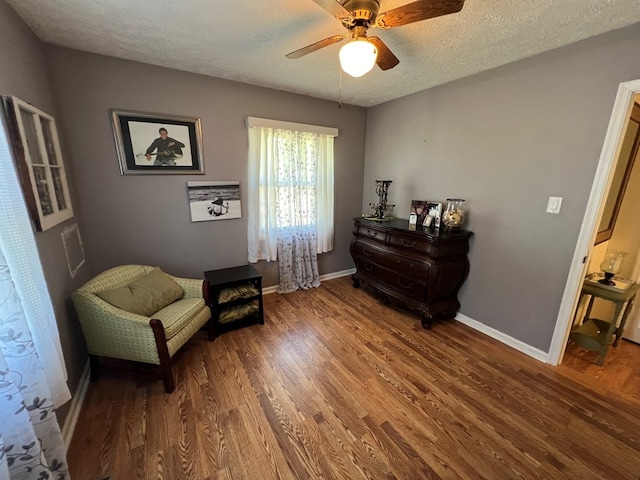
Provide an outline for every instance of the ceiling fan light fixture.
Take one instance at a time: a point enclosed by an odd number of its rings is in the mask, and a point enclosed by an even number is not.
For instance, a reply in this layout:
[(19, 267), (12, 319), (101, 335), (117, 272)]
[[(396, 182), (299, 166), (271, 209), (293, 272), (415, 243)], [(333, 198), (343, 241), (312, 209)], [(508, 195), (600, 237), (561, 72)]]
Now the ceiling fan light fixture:
[(363, 37), (359, 37), (350, 41), (341, 48), (339, 53), (339, 57), (342, 70), (353, 77), (360, 77), (369, 72), (375, 64), (378, 53), (377, 48)]

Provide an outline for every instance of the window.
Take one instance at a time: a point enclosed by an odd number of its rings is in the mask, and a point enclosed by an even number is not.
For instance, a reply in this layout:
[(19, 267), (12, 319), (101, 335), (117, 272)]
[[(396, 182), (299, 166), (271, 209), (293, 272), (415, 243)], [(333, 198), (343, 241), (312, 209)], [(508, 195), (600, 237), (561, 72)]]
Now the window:
[(317, 151), (318, 134), (280, 130), (275, 134), (277, 156), (279, 160), (276, 172), (277, 177), (275, 182), (270, 185), (266, 183), (260, 185), (260, 189), (264, 191), (270, 188), (275, 188), (276, 200), (275, 204), (280, 212), (279, 227), (307, 226), (316, 224), (317, 196), (316, 176), (319, 161)]
[(334, 187), (333, 166), (333, 143), (338, 129), (281, 122), (250, 117), (248, 121), (249, 132), (248, 217), (249, 262), (277, 260), (277, 246), (278, 235), (292, 235), (294, 229), (304, 228), (310, 232), (317, 243), (317, 254), (333, 250)]
[(73, 216), (63, 159), (61, 154), (55, 121), (53, 117), (14, 97), (3, 97), (17, 165), (24, 195), (31, 217), (37, 231), (44, 231)]
[[(0, 337), (5, 341), (11, 341), (13, 337), (25, 346), (16, 352), (28, 359), (27, 350), (34, 347), (38, 356), (55, 405), (59, 406), (71, 398), (66, 384), (67, 376), (55, 316), (47, 288), (27, 208), (20, 193), (21, 185), (13, 163), (8, 139), (4, 128), (0, 128), (0, 215), (2, 227), (0, 231), (0, 271), (3, 277), (0, 286), (4, 302), (0, 307)], [(21, 331), (12, 325), (22, 322), (22, 317), (26, 318), (32, 342), (26, 342), (24, 337), (19, 339)], [(7, 314), (7, 309), (18, 309), (23, 311), (25, 315)], [(15, 300), (7, 292), (15, 289), (19, 300)], [(37, 372), (38, 368), (32, 365), (29, 372)], [(1, 355), (7, 356), (7, 350), (3, 350)]]

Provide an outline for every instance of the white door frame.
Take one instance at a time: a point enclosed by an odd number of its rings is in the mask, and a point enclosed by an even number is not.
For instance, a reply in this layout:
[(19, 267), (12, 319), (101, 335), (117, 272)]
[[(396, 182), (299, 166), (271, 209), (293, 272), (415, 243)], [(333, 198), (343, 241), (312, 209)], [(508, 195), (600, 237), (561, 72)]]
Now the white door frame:
[(640, 79), (620, 84), (614, 105), (595, 176), (572, 261), (559, 311), (547, 359), (547, 364), (558, 365), (562, 360), (573, 320), (573, 315), (576, 307), (591, 249), (593, 245), (604, 206), (604, 202), (612, 180), (624, 130), (627, 124), (633, 104), (633, 97), (640, 92)]

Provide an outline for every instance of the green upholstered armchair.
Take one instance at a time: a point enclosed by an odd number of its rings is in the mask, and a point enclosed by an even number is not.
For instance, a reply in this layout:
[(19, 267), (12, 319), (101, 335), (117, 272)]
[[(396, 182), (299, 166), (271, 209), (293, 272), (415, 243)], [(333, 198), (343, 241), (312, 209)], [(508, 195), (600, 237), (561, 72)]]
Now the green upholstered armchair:
[[(112, 268), (95, 277), (72, 294), (72, 299), (78, 314), (90, 356), (91, 381), (97, 381), (99, 374), (99, 357), (102, 356), (160, 365), (166, 393), (171, 393), (175, 387), (171, 369), (171, 359), (178, 349), (209, 321), (208, 327), (209, 340), (213, 340), (213, 326), (208, 298), (208, 286), (207, 281), (174, 277), (153, 267), (140, 265), (125, 265)], [(140, 298), (144, 301), (157, 296), (160, 283), (146, 284), (147, 290), (137, 287), (156, 274), (160, 276), (163, 288), (169, 283), (179, 294), (165, 298), (164, 302), (147, 304), (145, 313), (131, 313), (135, 309), (126, 304), (127, 311), (108, 302), (119, 304), (106, 294), (114, 292)], [(159, 306), (159, 311), (152, 311)]]

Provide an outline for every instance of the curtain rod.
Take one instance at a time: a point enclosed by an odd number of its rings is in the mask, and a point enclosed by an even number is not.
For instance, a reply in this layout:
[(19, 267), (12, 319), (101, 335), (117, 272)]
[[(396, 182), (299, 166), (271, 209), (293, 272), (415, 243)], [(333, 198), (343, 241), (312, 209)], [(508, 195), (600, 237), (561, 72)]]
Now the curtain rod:
[(308, 132), (336, 137), (338, 136), (339, 132), (338, 128), (290, 122), (249, 116), (246, 119), (246, 128), (260, 127), (273, 128)]

